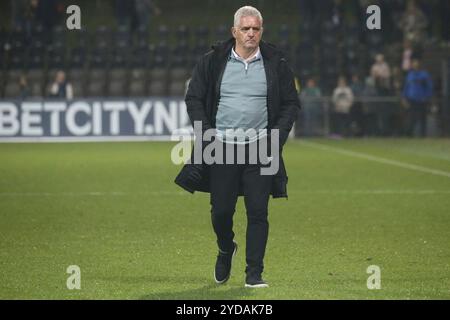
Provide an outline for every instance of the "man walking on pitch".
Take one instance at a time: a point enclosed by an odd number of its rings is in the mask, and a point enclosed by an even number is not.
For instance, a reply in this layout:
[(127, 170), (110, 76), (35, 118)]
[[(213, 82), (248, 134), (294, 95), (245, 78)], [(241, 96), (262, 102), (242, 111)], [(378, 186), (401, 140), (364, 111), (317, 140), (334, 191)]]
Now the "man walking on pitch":
[[(293, 74), (281, 52), (274, 46), (261, 40), (263, 32), (263, 19), (259, 11), (254, 7), (246, 6), (237, 10), (234, 16), (234, 25), (231, 30), (233, 38), (216, 45), (200, 59), (194, 70), (185, 99), (189, 116), (192, 123), (200, 120), (203, 133), (211, 129), (215, 130), (214, 142), (220, 144), (225, 150), (223, 154), (224, 163), (216, 162), (210, 165), (192, 162), (184, 166), (174, 182), (190, 192), (199, 191), (210, 192), (211, 214), (213, 228), (216, 234), (219, 251), (215, 265), (214, 276), (216, 283), (224, 283), (230, 278), (232, 260), (237, 251), (237, 244), (234, 240), (233, 225), (233, 216), (238, 196), (243, 195), (247, 213), (246, 252), (246, 287), (268, 287), (262, 276), (264, 266), (263, 262), (268, 236), (268, 203), (270, 194), (274, 198), (287, 197), (287, 176), (281, 153), (297, 115), (300, 105), (295, 87)], [(257, 144), (261, 148), (260, 140), (280, 137), (276, 144), (279, 150), (270, 150), (271, 155), (279, 152), (279, 169), (274, 175), (263, 175), (261, 169), (266, 165), (258, 161), (255, 165), (250, 160), (253, 145)], [(240, 151), (245, 150), (245, 163), (236, 162), (236, 157)], [(227, 156), (230, 152), (234, 162), (229, 164)], [(209, 142), (201, 141), (203, 149)], [(278, 134), (272, 134), (278, 130)]]

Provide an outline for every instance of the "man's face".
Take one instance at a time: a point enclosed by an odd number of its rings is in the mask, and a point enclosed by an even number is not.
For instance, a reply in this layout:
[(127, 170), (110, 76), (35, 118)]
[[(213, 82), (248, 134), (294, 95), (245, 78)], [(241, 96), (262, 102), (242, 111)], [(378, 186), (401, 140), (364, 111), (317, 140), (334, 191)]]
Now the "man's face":
[(261, 39), (263, 29), (261, 22), (258, 17), (252, 16), (246, 16), (242, 17), (238, 26), (232, 28), (232, 32), (233, 36), (236, 40), (236, 45), (248, 50), (253, 50), (257, 48)]

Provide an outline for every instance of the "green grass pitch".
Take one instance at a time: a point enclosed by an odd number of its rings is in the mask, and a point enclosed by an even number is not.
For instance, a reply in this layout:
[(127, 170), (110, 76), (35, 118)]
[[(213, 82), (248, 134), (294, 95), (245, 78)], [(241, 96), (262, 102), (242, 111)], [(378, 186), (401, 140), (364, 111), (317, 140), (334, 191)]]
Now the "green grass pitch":
[[(231, 279), (226, 285), (218, 286), (213, 282), (213, 268), (217, 251), (210, 219), (209, 196), (201, 193), (189, 194), (175, 185), (173, 180), (180, 167), (170, 162), (171, 142), (32, 144), (0, 144), (0, 299), (432, 299), (450, 299), (450, 139), (423, 140), (383, 139), (339, 140), (313, 139), (291, 141), (286, 145), (284, 154), (289, 176), (289, 199), (270, 200), (269, 217), (270, 228), (264, 276), (271, 286), (265, 289), (245, 289), (244, 285), (246, 220), (243, 199), (239, 199), (235, 219), (235, 231), (240, 250), (234, 261)], [(65, 271), (72, 264), (81, 268), (81, 290), (70, 290), (65, 286), (69, 274)], [(381, 289), (369, 290), (367, 285), (369, 265), (379, 266), (381, 271)]]

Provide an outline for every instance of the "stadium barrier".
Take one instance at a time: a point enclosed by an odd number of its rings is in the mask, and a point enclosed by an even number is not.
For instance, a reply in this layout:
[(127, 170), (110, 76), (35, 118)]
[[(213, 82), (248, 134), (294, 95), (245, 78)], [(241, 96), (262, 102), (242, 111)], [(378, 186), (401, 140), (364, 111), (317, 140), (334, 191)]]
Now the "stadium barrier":
[[(192, 129), (183, 97), (165, 97), (113, 99), (98, 97), (100, 98), (76, 99), (71, 101), (50, 99), (16, 100), (0, 100), (0, 142), (46, 142), (89, 141), (114, 141), (171, 140), (182, 135), (192, 135)], [(358, 135), (354, 127), (363, 124), (367, 135), (379, 136), (402, 135), (407, 117), (405, 110), (401, 105), (401, 100), (397, 97), (360, 97), (355, 100), (349, 115), (349, 131), (354, 131), (349, 135)], [(333, 134), (333, 128), (335, 124), (333, 103), (331, 97), (312, 98), (308, 97), (301, 97), (302, 107), (291, 136), (327, 136)], [(439, 101), (431, 106), (427, 119), (427, 136), (442, 136), (443, 120), (436, 106), (443, 102)]]
[(14, 101), (0, 100), (0, 142), (26, 142), (41, 141), (45, 142), (70, 141), (114, 141), (153, 140), (170, 140), (171, 135), (178, 129), (183, 128), (189, 131), (190, 123), (186, 110), (186, 105), (182, 98), (155, 97), (147, 99), (107, 99), (103, 98), (79, 99), (70, 101), (49, 99)]

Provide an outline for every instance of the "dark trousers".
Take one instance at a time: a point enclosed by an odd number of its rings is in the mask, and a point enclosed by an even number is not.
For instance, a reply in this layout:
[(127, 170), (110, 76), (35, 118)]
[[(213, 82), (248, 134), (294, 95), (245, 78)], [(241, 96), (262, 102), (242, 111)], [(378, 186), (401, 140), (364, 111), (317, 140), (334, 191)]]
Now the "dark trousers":
[[(260, 173), (261, 164), (248, 164), (248, 144), (245, 148), (246, 153), (245, 164), (236, 164), (236, 151), (237, 147), (234, 145), (227, 146), (234, 148), (235, 158), (235, 164), (212, 164), (210, 168), (210, 180), (212, 224), (217, 237), (217, 242), (220, 250), (227, 252), (232, 251), (234, 234), (233, 229), (233, 217), (238, 197), (239, 186), (242, 185), (247, 216), (246, 245), (246, 258), (247, 266), (246, 270), (247, 274), (258, 274), (262, 272), (264, 267), (263, 262), (268, 236), (269, 223), (268, 222), (268, 204), (271, 187), (272, 176), (262, 175)], [(225, 150), (224, 157), (227, 153)]]
[(414, 136), (414, 133), (417, 126), (419, 126), (419, 133), (421, 137), (426, 137), (427, 125), (426, 119), (427, 115), (427, 103), (409, 101), (410, 105), (408, 112), (408, 136)]

